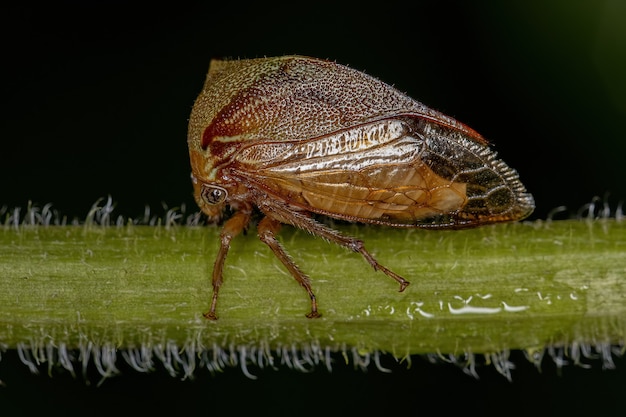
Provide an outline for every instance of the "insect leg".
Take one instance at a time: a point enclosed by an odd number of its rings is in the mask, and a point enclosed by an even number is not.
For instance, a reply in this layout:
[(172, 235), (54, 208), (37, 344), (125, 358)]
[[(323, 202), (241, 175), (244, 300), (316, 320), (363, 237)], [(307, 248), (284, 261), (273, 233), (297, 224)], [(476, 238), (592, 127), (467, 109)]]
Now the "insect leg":
[(269, 217), (264, 217), (258, 224), (257, 229), (260, 240), (270, 247), (270, 248), (277, 257), (285, 266), (296, 280), (307, 292), (311, 300), (311, 312), (305, 315), (309, 318), (316, 318), (322, 316), (318, 311), (316, 298), (311, 287), (310, 280), (298, 267), (289, 256), (275, 237), (281, 226), (280, 222)]
[(223, 282), (223, 269), (225, 260), (230, 247), (231, 240), (237, 235), (242, 232), (249, 222), (250, 216), (249, 212), (238, 211), (225, 223), (220, 235), (221, 244), (214, 265), (212, 279), (213, 292), (210, 310), (203, 315), (208, 319), (217, 320), (216, 309), (217, 301), (219, 289)]
[(314, 219), (304, 214), (294, 211), (289, 210), (278, 205), (274, 204), (272, 207), (271, 215), (281, 222), (290, 224), (329, 241), (361, 254), (365, 259), (376, 271), (380, 271), (392, 278), (400, 284), (400, 293), (411, 283), (409, 281), (382, 265), (365, 249), (363, 241), (349, 236), (346, 236), (337, 231), (318, 222)]

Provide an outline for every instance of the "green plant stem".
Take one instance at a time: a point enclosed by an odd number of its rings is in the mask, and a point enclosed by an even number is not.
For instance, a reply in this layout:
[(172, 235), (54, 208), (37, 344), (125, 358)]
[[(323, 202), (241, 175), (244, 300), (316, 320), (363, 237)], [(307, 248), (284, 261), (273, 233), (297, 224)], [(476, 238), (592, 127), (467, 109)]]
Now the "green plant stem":
[(252, 231), (233, 240), (218, 305), (219, 320), (213, 322), (203, 318), (211, 297), (210, 275), (218, 247), (219, 227), (80, 226), (37, 226), (0, 229), (0, 346), (49, 344), (74, 348), (86, 343), (131, 348), (169, 343), (207, 348), (247, 345), (274, 349), (311, 344), (338, 350), (348, 347), (366, 351), (386, 351), (398, 356), (437, 352), (456, 354), (494, 352), (511, 349), (536, 350), (552, 345), (579, 343), (623, 343), (626, 332), (626, 223), (613, 220), (540, 222), (497, 225), (464, 231), (424, 231), (350, 225), (339, 227), (345, 233), (359, 237), (382, 264), (407, 278), (412, 284), (400, 294), (397, 283), (381, 273), (373, 271), (361, 257), (299, 231), (284, 228), (279, 237), (295, 261), (311, 278), (323, 317), (316, 319), (304, 318), (310, 307), (308, 296)]

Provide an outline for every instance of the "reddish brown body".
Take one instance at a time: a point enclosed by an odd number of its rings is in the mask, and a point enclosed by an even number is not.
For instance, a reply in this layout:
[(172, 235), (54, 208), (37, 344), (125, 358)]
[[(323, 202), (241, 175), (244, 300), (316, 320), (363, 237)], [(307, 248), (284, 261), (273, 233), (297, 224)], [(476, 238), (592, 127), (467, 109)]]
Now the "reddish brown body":
[(410, 98), (390, 86), (363, 73), (328, 61), (298, 56), (212, 62), (204, 88), (194, 106), (190, 119), (188, 140), (196, 202), (212, 221), (218, 221), (227, 205), (236, 212), (225, 223), (213, 274), (213, 300), (207, 318), (215, 319), (217, 298), (222, 281), (223, 267), (231, 239), (247, 226), (256, 207), (264, 216), (257, 226), (259, 236), (271, 249), (308, 293), (312, 302), (309, 317), (319, 317), (317, 304), (308, 278), (289, 257), (275, 237), (282, 223), (289, 224), (358, 252), (374, 267), (396, 280), (402, 290), (410, 283), (377, 262), (358, 239), (346, 236), (316, 221), (312, 213), (344, 220), (401, 227), (442, 228), (460, 228), (525, 218), (535, 209), (533, 199), (518, 179), (517, 173), (496, 157), (485, 139), (469, 127)]

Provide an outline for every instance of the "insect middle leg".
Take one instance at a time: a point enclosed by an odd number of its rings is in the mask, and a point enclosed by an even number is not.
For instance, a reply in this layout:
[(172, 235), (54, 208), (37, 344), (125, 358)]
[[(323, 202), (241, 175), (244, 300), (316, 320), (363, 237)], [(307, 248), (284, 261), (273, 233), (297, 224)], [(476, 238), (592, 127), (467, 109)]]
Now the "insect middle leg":
[(311, 301), (311, 312), (305, 315), (309, 318), (316, 318), (321, 316), (318, 310), (316, 297), (312, 290), (309, 277), (304, 274), (292, 260), (278, 241), (275, 236), (281, 228), (281, 223), (269, 217), (264, 217), (258, 224), (257, 229), (260, 240), (269, 246), (278, 259), (282, 262), (296, 280), (307, 292)]

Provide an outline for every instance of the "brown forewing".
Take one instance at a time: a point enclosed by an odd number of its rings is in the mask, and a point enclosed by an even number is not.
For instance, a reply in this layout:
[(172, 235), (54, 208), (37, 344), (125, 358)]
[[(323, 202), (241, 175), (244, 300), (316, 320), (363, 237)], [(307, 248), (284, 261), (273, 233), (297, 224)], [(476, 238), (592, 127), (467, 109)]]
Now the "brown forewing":
[(486, 147), (466, 137), (463, 132), (411, 117), (385, 119), (357, 126), (329, 135), (297, 141), (257, 141), (246, 144), (232, 156), (230, 170), (244, 182), (254, 186), (276, 199), (301, 209), (341, 219), (398, 226), (429, 227), (464, 227), (524, 217), (527, 209), (519, 204), (525, 195), (514, 171), (495, 158), (495, 154)]

